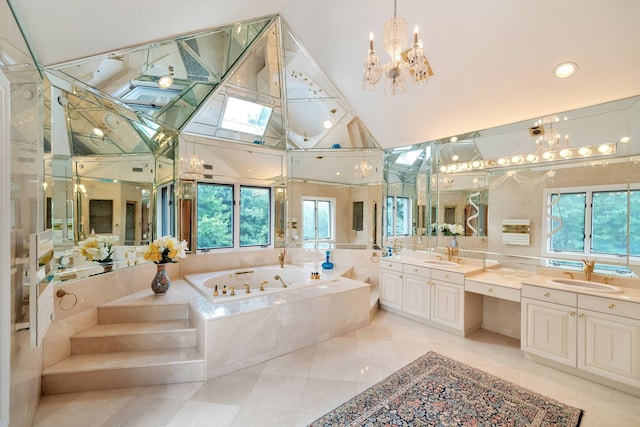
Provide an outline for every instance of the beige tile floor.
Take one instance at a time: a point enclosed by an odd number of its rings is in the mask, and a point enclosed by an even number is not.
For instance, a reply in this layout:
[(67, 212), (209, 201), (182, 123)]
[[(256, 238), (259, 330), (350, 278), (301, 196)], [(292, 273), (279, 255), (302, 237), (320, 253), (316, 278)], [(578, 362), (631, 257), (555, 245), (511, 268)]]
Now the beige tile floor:
[(581, 426), (613, 427), (640, 426), (640, 398), (635, 397), (526, 360), (520, 350), (518, 341), (482, 330), (464, 339), (380, 310), (371, 324), (365, 328), (234, 373), (204, 382), (122, 389), (48, 396), (42, 398), (34, 426), (40, 427), (123, 426), (170, 426), (174, 427), (215, 426), (304, 426), (426, 352), (432, 350), (568, 404), (582, 408), (585, 412)]

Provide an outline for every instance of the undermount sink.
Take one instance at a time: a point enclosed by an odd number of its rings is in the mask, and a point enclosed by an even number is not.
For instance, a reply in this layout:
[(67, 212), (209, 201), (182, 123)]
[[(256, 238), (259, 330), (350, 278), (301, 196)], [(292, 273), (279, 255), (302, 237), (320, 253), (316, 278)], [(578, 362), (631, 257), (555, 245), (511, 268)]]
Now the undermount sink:
[(553, 279), (548, 281), (553, 284), (567, 287), (576, 288), (581, 288), (585, 290), (598, 292), (615, 293), (621, 293), (623, 292), (619, 287), (601, 283), (587, 281), (574, 279)]
[(454, 262), (438, 260), (425, 260), (424, 262), (429, 265), (440, 267), (453, 268), (459, 268), (460, 264)]

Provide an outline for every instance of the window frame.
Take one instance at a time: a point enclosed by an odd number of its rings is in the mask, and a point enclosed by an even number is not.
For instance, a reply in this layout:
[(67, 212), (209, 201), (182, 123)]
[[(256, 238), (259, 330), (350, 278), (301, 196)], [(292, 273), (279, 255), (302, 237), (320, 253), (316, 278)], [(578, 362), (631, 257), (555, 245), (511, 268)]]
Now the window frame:
[[(198, 181), (196, 184), (196, 196), (194, 228), (196, 252), (225, 251), (249, 250), (257, 248), (272, 248), (274, 243), (274, 213), (275, 205), (274, 188), (270, 186), (266, 186), (237, 183), (233, 184), (221, 182)], [(210, 185), (226, 187), (230, 187), (232, 191), (232, 209), (231, 216), (232, 226), (231, 245), (222, 247), (200, 247), (199, 243), (198, 216), (199, 203), (198, 188), (201, 185)], [(268, 244), (242, 244), (240, 240), (241, 208), (240, 197), (242, 188), (256, 188), (268, 190), (269, 200), (269, 220)]]
[[(336, 215), (337, 209), (336, 202), (336, 198), (316, 196), (302, 196), (300, 204), (301, 208), (300, 212), (301, 216), (300, 237), (303, 243), (304, 244), (331, 243), (336, 243)], [(318, 238), (317, 215), (317, 204), (319, 201), (324, 202), (329, 202), (330, 208), (330, 224), (329, 228), (330, 234), (330, 238)], [(313, 201), (316, 207), (315, 222), (315, 238), (311, 239), (305, 239), (304, 228), (305, 227), (304, 220), (304, 201)]]
[[(564, 259), (581, 261), (584, 257), (596, 258), (601, 262), (619, 262), (628, 258), (630, 264), (635, 265), (640, 265), (640, 256), (629, 254), (629, 246), (631, 237), (629, 228), (630, 224), (629, 201), (627, 196), (627, 246), (624, 254), (616, 255), (597, 252), (592, 252), (592, 242), (593, 228), (592, 223), (593, 213), (593, 194), (604, 192), (623, 192), (640, 191), (640, 183), (635, 183), (629, 184), (624, 183), (620, 184), (613, 184), (593, 186), (586, 186), (551, 188), (546, 188), (543, 192), (541, 237), (542, 247), (541, 249), (543, 257), (554, 258), (562, 257)], [(575, 194), (578, 193), (585, 193), (584, 225), (585, 229), (583, 244), (584, 248), (582, 252), (569, 251), (556, 251), (551, 249), (551, 238), (548, 234), (552, 226), (552, 221), (549, 210), (550, 197), (555, 194)], [(563, 222), (570, 219), (566, 218), (562, 218)]]
[[(413, 216), (412, 207), (412, 198), (408, 196), (395, 196), (387, 195), (385, 201), (385, 210), (388, 210), (389, 202), (390, 199), (393, 199), (393, 211), (390, 218), (393, 218), (393, 223), (389, 225), (388, 220), (389, 217), (388, 212), (385, 216), (387, 236), (400, 237), (407, 237), (412, 235), (412, 214)], [(406, 234), (397, 234), (398, 215), (397, 213), (398, 199), (406, 199), (407, 210), (406, 214), (407, 214), (406, 220), (407, 232)], [(388, 233), (391, 227), (392, 233)]]

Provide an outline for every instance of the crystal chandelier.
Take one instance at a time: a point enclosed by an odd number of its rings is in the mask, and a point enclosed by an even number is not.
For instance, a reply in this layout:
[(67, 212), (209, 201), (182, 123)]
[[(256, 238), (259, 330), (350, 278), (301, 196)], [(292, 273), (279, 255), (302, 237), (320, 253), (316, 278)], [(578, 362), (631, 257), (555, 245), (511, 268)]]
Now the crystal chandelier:
[(193, 180), (199, 180), (204, 179), (204, 161), (200, 160), (198, 156), (195, 151), (195, 142), (193, 145), (193, 153), (188, 159), (180, 157), (180, 167), (183, 172), (180, 176), (182, 179)]
[(373, 91), (377, 83), (384, 73), (386, 82), (392, 95), (407, 92), (406, 73), (408, 72), (412, 81), (417, 84), (426, 83), (433, 73), (422, 47), (422, 42), (418, 37), (418, 27), (415, 26), (413, 44), (407, 48), (407, 24), (405, 19), (397, 16), (397, 0), (394, 0), (394, 16), (384, 24), (384, 49), (389, 55), (391, 60), (383, 66), (380, 65), (380, 59), (373, 48), (373, 33), (370, 33), (369, 50), (364, 64), (363, 87), (364, 91)]
[(362, 161), (358, 164), (356, 164), (355, 169), (355, 173), (356, 177), (365, 178), (367, 178), (371, 176), (373, 171), (373, 166), (366, 161), (363, 156)]

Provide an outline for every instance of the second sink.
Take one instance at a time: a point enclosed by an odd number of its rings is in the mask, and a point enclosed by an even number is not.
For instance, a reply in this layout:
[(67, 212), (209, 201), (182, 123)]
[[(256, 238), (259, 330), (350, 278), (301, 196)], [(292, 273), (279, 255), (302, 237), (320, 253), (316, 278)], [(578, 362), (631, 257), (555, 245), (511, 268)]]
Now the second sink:
[(548, 281), (555, 285), (559, 285), (567, 287), (576, 288), (581, 288), (585, 290), (591, 291), (611, 293), (619, 293), (623, 292), (619, 287), (606, 284), (574, 279), (553, 279)]
[(437, 267), (455, 268), (459, 268), (460, 264), (454, 262), (438, 260), (426, 260), (424, 261), (427, 265), (431, 265)]

